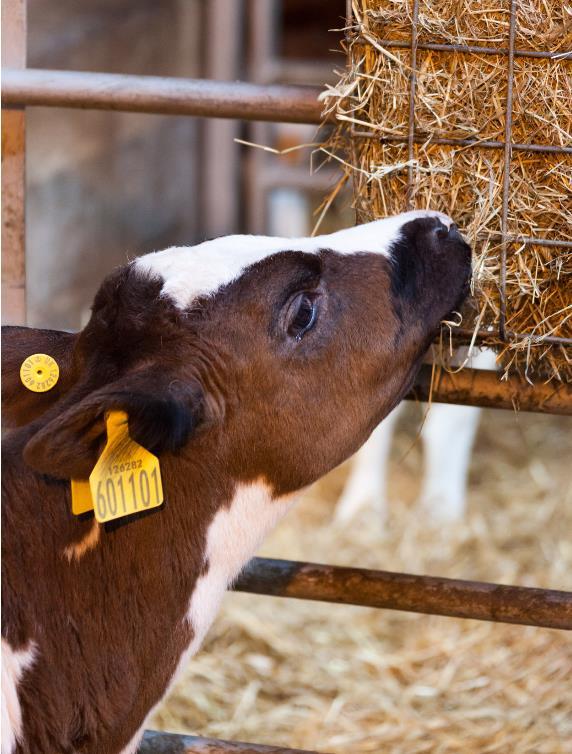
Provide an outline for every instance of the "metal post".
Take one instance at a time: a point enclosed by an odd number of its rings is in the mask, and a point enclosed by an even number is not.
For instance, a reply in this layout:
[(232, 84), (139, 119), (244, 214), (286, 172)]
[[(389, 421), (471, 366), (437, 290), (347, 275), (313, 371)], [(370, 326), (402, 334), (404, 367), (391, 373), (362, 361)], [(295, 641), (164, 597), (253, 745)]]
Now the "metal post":
[[(3, 322), (9, 324), (26, 324), (25, 231), (25, 106), (3, 109), (2, 116), (2, 317)], [(2, 65), (14, 68), (26, 68), (26, 0), (4, 0), (2, 7)]]
[[(239, 156), (240, 148), (234, 140), (240, 135), (241, 123), (236, 120), (208, 119), (202, 125), (202, 135), (204, 147), (201, 157), (202, 230), (207, 238), (239, 232), (240, 189), (240, 169)], [(244, 10), (242, 0), (212, 0), (204, 7), (208, 43), (205, 47), (205, 70), (207, 80), (222, 81), (235, 81), (241, 78), (241, 51), (243, 47), (243, 26), (242, 19)]]

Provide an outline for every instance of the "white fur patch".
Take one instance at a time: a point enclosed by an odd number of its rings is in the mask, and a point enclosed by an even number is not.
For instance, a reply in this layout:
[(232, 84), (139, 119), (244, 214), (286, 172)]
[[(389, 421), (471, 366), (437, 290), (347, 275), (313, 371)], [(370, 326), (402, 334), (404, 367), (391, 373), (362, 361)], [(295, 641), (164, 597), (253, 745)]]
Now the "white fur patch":
[[(186, 618), (190, 623), (193, 630), (193, 639), (181, 656), (174, 674), (162, 698), (167, 695), (191, 657), (198, 651), (207, 632), (215, 617), (226, 590), (258, 548), (266, 535), (278, 522), (295, 502), (296, 494), (273, 500), (268, 486), (261, 482), (245, 485), (238, 485), (231, 503), (216, 513), (208, 529), (205, 556), (205, 564), (208, 560), (208, 571), (198, 579), (192, 594)], [(135, 754), (146, 727), (145, 722), (120, 754)], [(151, 717), (161, 700), (147, 714), (146, 721)]]
[(371, 252), (388, 256), (391, 244), (399, 238), (400, 230), (405, 223), (421, 217), (439, 217), (448, 227), (452, 221), (446, 214), (428, 210), (420, 210), (405, 213), (320, 236), (300, 238), (287, 238), (241, 235), (222, 237), (190, 247), (173, 247), (138, 258), (135, 262), (136, 268), (151, 275), (157, 275), (163, 279), (162, 294), (169, 296), (178, 308), (186, 309), (197, 296), (213, 294), (223, 286), (238, 278), (246, 268), (273, 254), (284, 251), (300, 251), (315, 253), (322, 249), (329, 249), (342, 253)]
[[(268, 486), (261, 482), (252, 484), (238, 485), (231, 503), (216, 513), (208, 529), (205, 559), (208, 564), (208, 571), (199, 578), (192, 593), (187, 614), (187, 618), (193, 630), (193, 638), (187, 649), (183, 652), (163, 698), (167, 695), (191, 657), (198, 651), (207, 632), (215, 617), (226, 590), (258, 548), (266, 535), (278, 522), (295, 502), (296, 494), (273, 500)], [(145, 728), (144, 724), (120, 754), (133, 754), (137, 749)], [(146, 720), (150, 718), (158, 705), (155, 705), (148, 713)]]
[(208, 564), (208, 570), (198, 581), (192, 594), (187, 617), (191, 624), (194, 632), (194, 637), (188, 651), (182, 659), (182, 663), (198, 650), (216, 614), (225, 591), (261, 544), (265, 536), (278, 522), (293, 504), (295, 499), (293, 495), (278, 499), (272, 499), (270, 490), (266, 484), (260, 482), (252, 484), (238, 486), (230, 506), (219, 510), (209, 526), (205, 559)]
[(21, 710), (18, 695), (18, 685), (24, 673), (32, 664), (35, 658), (36, 646), (32, 641), (25, 650), (14, 651), (6, 641), (2, 638), (1, 646), (2, 668), (1, 675), (2, 695), (1, 718), (1, 754), (11, 754), (17, 743), (21, 741), (22, 731), (22, 725)]

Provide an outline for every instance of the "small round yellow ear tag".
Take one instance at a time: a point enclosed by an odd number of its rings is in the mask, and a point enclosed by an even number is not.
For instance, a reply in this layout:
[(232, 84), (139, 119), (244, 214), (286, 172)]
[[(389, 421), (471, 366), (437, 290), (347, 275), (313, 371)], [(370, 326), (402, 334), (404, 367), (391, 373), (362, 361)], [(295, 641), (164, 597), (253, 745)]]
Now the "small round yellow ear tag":
[(38, 353), (27, 357), (22, 364), (20, 370), (20, 378), (25, 387), (31, 391), (36, 392), (46, 392), (53, 388), (59, 379), (59, 368), (57, 363), (50, 355)]

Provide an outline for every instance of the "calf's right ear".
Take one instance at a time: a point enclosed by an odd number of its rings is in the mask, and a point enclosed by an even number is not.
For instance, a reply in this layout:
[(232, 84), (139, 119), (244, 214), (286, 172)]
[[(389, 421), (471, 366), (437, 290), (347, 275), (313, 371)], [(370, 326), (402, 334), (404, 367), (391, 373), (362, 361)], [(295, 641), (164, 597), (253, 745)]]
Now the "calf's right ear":
[(187, 383), (176, 379), (153, 368), (136, 372), (90, 393), (78, 403), (64, 410), (41, 429), (29, 440), (24, 450), (24, 460), (36, 470), (54, 477), (85, 479), (89, 477), (106, 442), (105, 413), (111, 410), (122, 410), (128, 414), (129, 434), (134, 440), (153, 453), (176, 452), (184, 446), (202, 421), (204, 413), (203, 390), (198, 382)]

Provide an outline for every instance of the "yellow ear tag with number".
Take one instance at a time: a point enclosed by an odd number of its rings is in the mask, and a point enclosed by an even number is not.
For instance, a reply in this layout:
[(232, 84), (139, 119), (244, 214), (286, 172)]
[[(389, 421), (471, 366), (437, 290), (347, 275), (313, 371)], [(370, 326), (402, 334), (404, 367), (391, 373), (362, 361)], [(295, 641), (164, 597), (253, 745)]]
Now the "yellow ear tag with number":
[(89, 482), (88, 480), (79, 480), (71, 479), (72, 514), (77, 515), (93, 510), (94, 508)]
[(107, 443), (89, 478), (89, 482), (96, 520), (102, 523), (160, 506), (164, 499), (161, 479), (159, 459), (129, 437), (127, 413), (120, 411), (111, 411), (106, 415)]
[(54, 358), (46, 354), (36, 353), (27, 357), (22, 364), (20, 370), (20, 377), (21, 381), (26, 388), (33, 392), (46, 392), (52, 389), (58, 381), (59, 377), (59, 367)]

